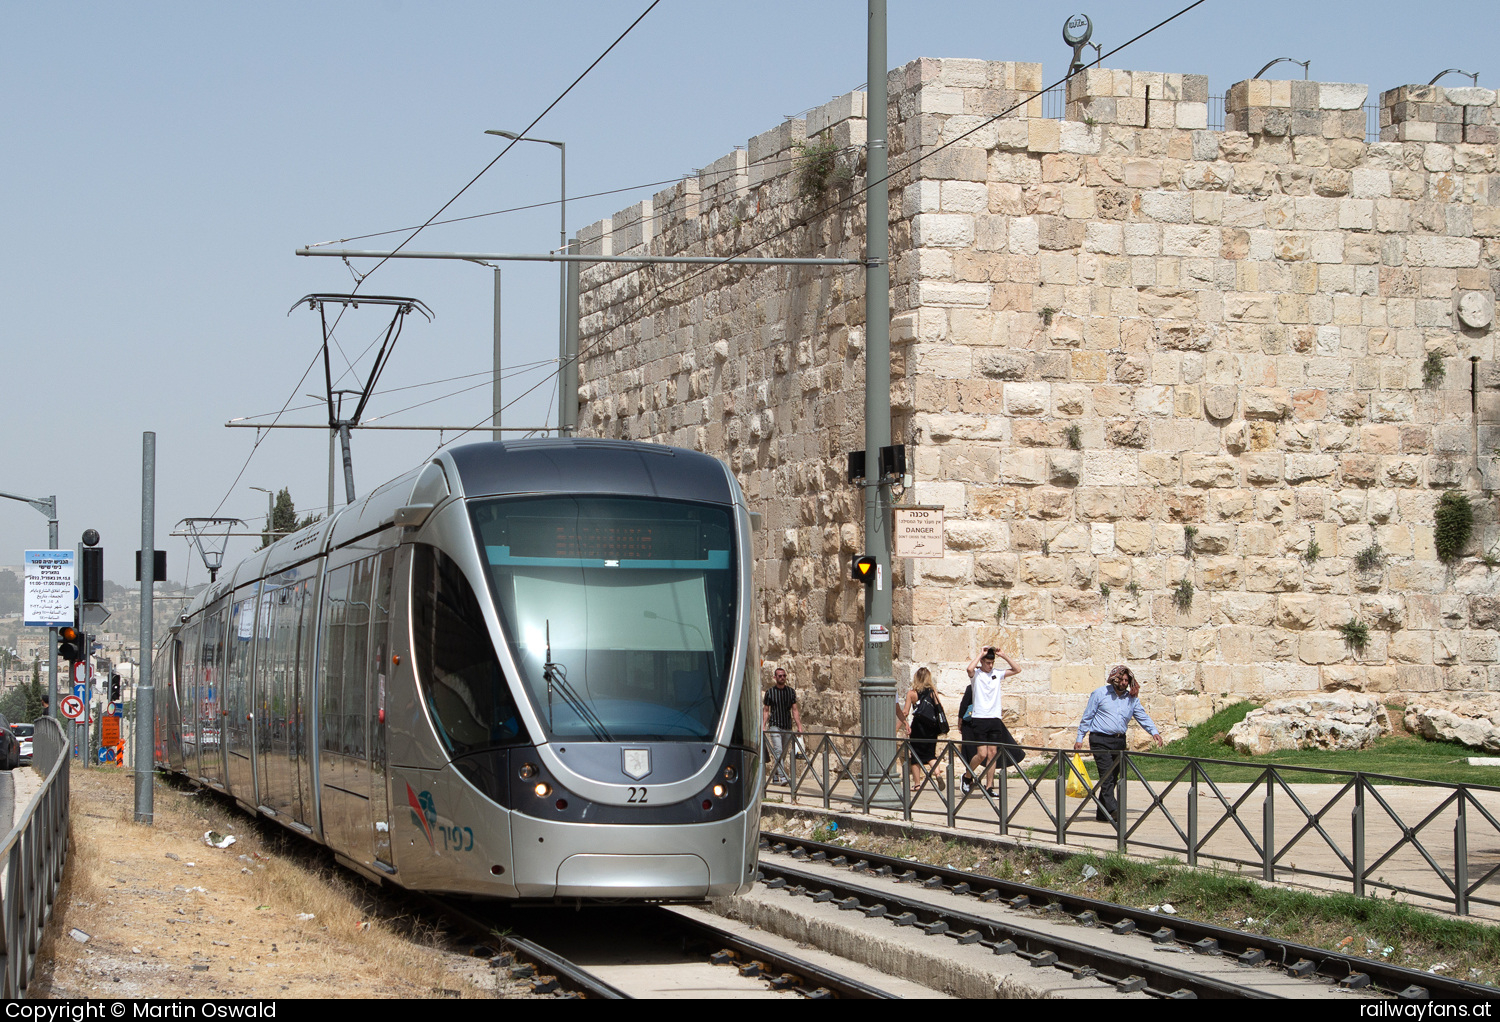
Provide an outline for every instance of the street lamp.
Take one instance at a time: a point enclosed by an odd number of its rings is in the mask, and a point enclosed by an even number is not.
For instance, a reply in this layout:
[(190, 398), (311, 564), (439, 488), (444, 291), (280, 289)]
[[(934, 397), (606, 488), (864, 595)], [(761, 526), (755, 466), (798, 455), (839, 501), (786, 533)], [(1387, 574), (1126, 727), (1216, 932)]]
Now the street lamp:
[(274, 533), (273, 529), (274, 507), (274, 494), (272, 490), (250, 485), (250, 489), (266, 493), (268, 500), (268, 512), (266, 520), (265, 535), (266, 545), (268, 546), (278, 538)]
[[(554, 146), (559, 149), (561, 169), (560, 210), (560, 254), (566, 254), (568, 250), (566, 223), (566, 146), (562, 141), (533, 138), (502, 130), (489, 129), (484, 133), (515, 141), (535, 142)], [(563, 378), (562, 360), (567, 354), (566, 348), (567, 314), (566, 302), (567, 262), (560, 262), (559, 270), (559, 387)], [(562, 424), (562, 402), (559, 394), (559, 428)], [(499, 367), (497, 363), (496, 370), (498, 381)], [(496, 298), (498, 303), (498, 284)], [(496, 317), (498, 323), (498, 307)]]

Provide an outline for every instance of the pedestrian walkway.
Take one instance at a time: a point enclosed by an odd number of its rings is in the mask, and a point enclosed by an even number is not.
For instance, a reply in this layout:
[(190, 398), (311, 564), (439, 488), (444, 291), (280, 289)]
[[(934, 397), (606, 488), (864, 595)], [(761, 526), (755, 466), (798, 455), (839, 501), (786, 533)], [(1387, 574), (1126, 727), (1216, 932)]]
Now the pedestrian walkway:
[(1334, 891), (1358, 893), (1500, 921), (1500, 790), (1469, 786), (1429, 784), (1372, 784), (1366, 779), (1337, 783), (1298, 783), (1296, 771), (1280, 771), (1262, 782), (1146, 781), (1134, 776), (1123, 786), (1124, 836), (1109, 822), (1098, 822), (1093, 798), (1066, 798), (1053, 776), (1038, 781), (1010, 772), (992, 800), (977, 785), (970, 794), (948, 794), (929, 785), (904, 808), (900, 776), (894, 771), (867, 808), (857, 769), (826, 768), (817, 754), (798, 764), (797, 786), (773, 785), (766, 791), (766, 801), (814, 811), (830, 810), (966, 834), (1005, 837), (1027, 843), (1071, 850), (1123, 851), (1138, 858), (1173, 857), (1188, 864), (1225, 869), (1247, 877)]

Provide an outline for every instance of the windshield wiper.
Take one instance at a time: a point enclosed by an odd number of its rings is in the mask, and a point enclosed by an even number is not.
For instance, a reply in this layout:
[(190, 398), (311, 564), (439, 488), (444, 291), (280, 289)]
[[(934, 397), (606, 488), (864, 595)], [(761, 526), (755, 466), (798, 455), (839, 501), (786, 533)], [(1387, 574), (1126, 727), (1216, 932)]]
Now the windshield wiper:
[(546, 634), (546, 656), (543, 675), (547, 685), (548, 700), (549, 730), (555, 731), (553, 716), (553, 693), (555, 689), (567, 704), (590, 730), (599, 742), (613, 741), (602, 722), (569, 685), (566, 678), (566, 670), (562, 665), (551, 661), (550, 636), (550, 618), (545, 622)]

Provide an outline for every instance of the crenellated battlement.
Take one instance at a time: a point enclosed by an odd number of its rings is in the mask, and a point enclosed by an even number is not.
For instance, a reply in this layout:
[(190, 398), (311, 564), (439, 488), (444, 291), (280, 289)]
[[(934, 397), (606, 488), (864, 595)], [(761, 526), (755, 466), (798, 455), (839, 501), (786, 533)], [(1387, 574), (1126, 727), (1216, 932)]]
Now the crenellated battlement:
[(1208, 79), (1204, 75), (1088, 69), (1068, 81), (1066, 88), (1066, 120), (1146, 128), (1206, 129), (1208, 125)]
[(1369, 91), (1367, 85), (1310, 81), (1255, 79), (1234, 83), (1225, 95), (1226, 130), (1277, 137), (1366, 138), (1366, 120), (1363, 108)]
[(1500, 107), (1496, 90), (1474, 87), (1450, 88), (1434, 85), (1409, 85), (1386, 91), (1381, 95), (1380, 114), (1380, 141), (1417, 141), (1495, 145), (1500, 139)]

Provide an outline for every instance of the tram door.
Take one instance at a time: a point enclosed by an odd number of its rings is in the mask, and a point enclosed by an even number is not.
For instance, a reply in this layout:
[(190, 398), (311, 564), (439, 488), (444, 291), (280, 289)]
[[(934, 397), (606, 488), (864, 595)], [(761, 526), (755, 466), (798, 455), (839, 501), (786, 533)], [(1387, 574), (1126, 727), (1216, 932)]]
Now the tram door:
[(226, 785), (235, 797), (253, 808), (256, 804), (253, 737), (251, 726), (253, 710), (251, 683), (257, 631), (256, 615), (260, 589), (259, 583), (237, 590), (229, 609), (229, 619), (225, 647), (225, 670), (223, 683), (220, 736), (225, 751)]
[(368, 706), (369, 732), (368, 752), (371, 829), (373, 835), (375, 860), (389, 866), (393, 864), (390, 839), (391, 823), (387, 763), (386, 724), (387, 681), (391, 671), (391, 645), (390, 640), (395, 550), (385, 550), (376, 558), (371, 606), (370, 657)]
[(205, 618), (202, 646), (201, 670), (198, 680), (196, 704), (196, 733), (198, 749), (199, 776), (211, 783), (222, 786), (224, 782), (221, 699), (225, 662), (224, 629), (227, 607), (225, 602), (219, 602)]
[(257, 630), (259, 650), (256, 663), (254, 726), (255, 760), (259, 805), (280, 814), (286, 813), (290, 786), (287, 781), (290, 763), (287, 727), (287, 703), (286, 696), (288, 635), (294, 619), (289, 606), (291, 591), (284, 574), (265, 579), (261, 597)]

